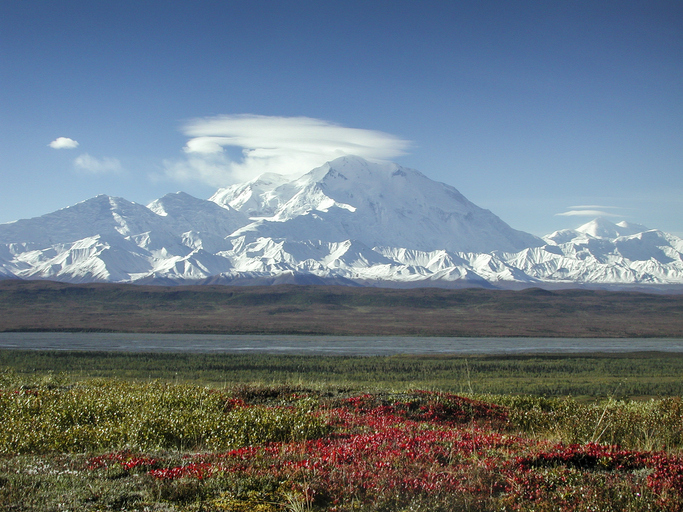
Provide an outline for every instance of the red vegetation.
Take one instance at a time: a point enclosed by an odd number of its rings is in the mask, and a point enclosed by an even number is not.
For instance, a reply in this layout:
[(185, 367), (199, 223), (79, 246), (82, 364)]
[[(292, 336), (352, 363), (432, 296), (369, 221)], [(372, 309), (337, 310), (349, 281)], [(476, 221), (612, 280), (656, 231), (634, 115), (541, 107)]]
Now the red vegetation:
[(683, 458), (662, 452), (639, 452), (598, 444), (576, 445), (553, 444), (513, 433), (508, 427), (505, 408), (448, 394), (420, 392), (408, 395), (406, 400), (390, 402), (377, 395), (362, 395), (321, 407), (314, 413), (323, 415), (333, 428), (333, 433), (324, 439), (244, 447), (223, 453), (192, 456), (181, 466), (158, 468), (156, 460), (124, 452), (105, 455), (91, 460), (90, 467), (94, 469), (113, 463), (126, 468), (147, 468), (150, 474), (160, 480), (187, 478), (205, 479), (230, 474), (253, 479), (269, 477), (288, 483), (290, 489), (326, 510), (345, 510), (348, 503), (399, 504), (418, 499), (453, 504), (455, 500), (473, 510), (597, 510), (607, 502), (614, 508), (683, 511)]

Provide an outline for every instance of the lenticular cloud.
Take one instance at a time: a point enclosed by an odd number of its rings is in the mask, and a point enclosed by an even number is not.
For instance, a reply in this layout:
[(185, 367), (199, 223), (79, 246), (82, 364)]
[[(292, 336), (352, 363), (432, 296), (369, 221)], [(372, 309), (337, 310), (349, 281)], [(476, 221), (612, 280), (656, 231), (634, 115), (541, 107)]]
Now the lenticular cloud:
[[(183, 133), (190, 137), (184, 148), (185, 160), (166, 163), (166, 176), (182, 181), (198, 180), (213, 186), (223, 186), (236, 181), (245, 181), (266, 172), (273, 172), (281, 174), (302, 174), (326, 162), (345, 155), (356, 155), (369, 160), (385, 160), (405, 154), (410, 143), (393, 135), (378, 131), (344, 127), (323, 120), (305, 117), (280, 117), (253, 115), (226, 115), (192, 120), (183, 127)], [(242, 148), (242, 160), (230, 159), (225, 151), (227, 147)]]
[(565, 212), (554, 214), (557, 216), (571, 216), (594, 217), (620, 217), (619, 214), (612, 213), (601, 210), (595, 209), (571, 209)]

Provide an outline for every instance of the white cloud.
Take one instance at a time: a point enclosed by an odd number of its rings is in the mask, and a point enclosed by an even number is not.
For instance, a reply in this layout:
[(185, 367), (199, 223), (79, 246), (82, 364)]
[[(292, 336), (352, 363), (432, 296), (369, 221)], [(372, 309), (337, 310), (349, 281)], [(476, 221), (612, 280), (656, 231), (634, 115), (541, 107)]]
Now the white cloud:
[[(302, 174), (335, 158), (346, 155), (355, 155), (371, 160), (386, 160), (405, 154), (411, 143), (390, 134), (378, 131), (343, 127), (323, 120), (305, 117), (277, 117), (254, 115), (226, 115), (192, 120), (183, 127), (183, 133), (190, 138), (183, 149), (186, 155), (183, 160), (165, 162), (165, 173), (167, 177), (181, 181), (198, 180), (213, 186), (224, 186), (233, 182), (246, 180), (267, 172), (274, 172), (282, 174)], [(242, 158), (238, 162), (230, 158), (225, 151), (226, 147), (242, 148)]]
[(78, 147), (79, 143), (71, 138), (65, 137), (59, 137), (53, 141), (48, 146), (55, 149), (73, 149)]
[(106, 157), (99, 159), (91, 156), (85, 152), (74, 160), (74, 164), (77, 169), (85, 171), (92, 174), (98, 174), (117, 173), (122, 172), (123, 169), (119, 160), (115, 158)]
[[(606, 212), (602, 210), (594, 209), (573, 209), (568, 211), (561, 213), (554, 214), (557, 216), (574, 216), (597, 217), (622, 217), (622, 215)], [(613, 208), (611, 207), (605, 207), (608, 208)]]
[(197, 137), (189, 140), (183, 150), (187, 153), (197, 153), (204, 154), (221, 153), (224, 151), (223, 146), (228, 145), (229, 139), (224, 137), (208, 137), (205, 136), (201, 137)]
[[(194, 182), (198, 181), (216, 187), (224, 186), (232, 181), (231, 169), (233, 164), (223, 153), (214, 153), (216, 154), (188, 155), (184, 160), (174, 161), (164, 161), (165, 172), (165, 176), (179, 182)], [(158, 178), (154, 175), (154, 179)]]

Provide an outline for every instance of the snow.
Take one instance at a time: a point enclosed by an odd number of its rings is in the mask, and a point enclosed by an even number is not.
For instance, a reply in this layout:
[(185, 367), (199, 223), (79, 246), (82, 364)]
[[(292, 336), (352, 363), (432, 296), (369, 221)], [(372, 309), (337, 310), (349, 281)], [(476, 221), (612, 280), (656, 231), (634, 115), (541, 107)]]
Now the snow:
[(519, 250), (530, 245), (541, 245), (542, 241), (526, 233), (514, 230), (489, 211), (478, 207), (469, 201), (451, 186), (432, 181), (417, 171), (392, 164), (371, 163), (357, 157), (342, 157), (313, 170), (292, 182), (272, 175), (219, 191), (210, 199), (222, 205), (232, 206), (248, 214), (254, 222), (240, 229), (238, 236), (247, 235), (253, 240), (260, 237), (283, 238), (302, 241), (317, 238), (329, 242), (356, 240), (368, 246), (402, 247), (426, 251), (442, 249), (453, 251), (468, 251)]
[(593, 237), (602, 238), (616, 238), (622, 236), (627, 236), (639, 233), (645, 231), (649, 231), (647, 227), (637, 224), (631, 224), (624, 221), (615, 224), (606, 219), (600, 217), (583, 225), (576, 229), (577, 232), (588, 234)]
[(390, 163), (371, 163), (357, 157), (341, 157), (295, 179), (271, 173), (245, 183), (218, 190), (208, 201), (181, 192), (166, 195), (144, 207), (124, 199), (101, 195), (43, 216), (0, 225), (0, 278), (51, 279), (65, 281), (274, 283), (278, 282), (366, 284), (390, 286), (451, 286), (636, 285), (661, 286), (683, 284), (683, 239), (641, 225), (598, 218), (572, 230), (559, 230), (541, 239), (511, 228), (494, 214), (471, 203), (453, 187), (430, 180), (420, 172)]

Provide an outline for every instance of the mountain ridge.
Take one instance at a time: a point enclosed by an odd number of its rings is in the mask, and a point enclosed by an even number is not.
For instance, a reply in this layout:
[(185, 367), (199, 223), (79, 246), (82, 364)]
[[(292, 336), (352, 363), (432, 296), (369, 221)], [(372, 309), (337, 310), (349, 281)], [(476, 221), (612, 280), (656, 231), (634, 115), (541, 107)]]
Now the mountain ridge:
[(372, 163), (357, 157), (342, 157), (293, 179), (272, 173), (219, 190), (207, 201), (182, 192), (168, 194), (144, 206), (120, 198), (101, 195), (42, 216), (0, 225), (0, 279), (45, 279), (72, 282), (103, 282), (180, 284), (197, 283), (270, 284), (282, 282), (319, 283), (393, 287), (491, 287), (508, 288), (585, 286), (653, 289), (683, 286), (683, 239), (641, 225), (598, 218), (573, 230), (560, 230), (541, 238), (511, 228), (494, 214), (473, 204), (452, 186), (433, 181), (420, 172), (391, 163)]

